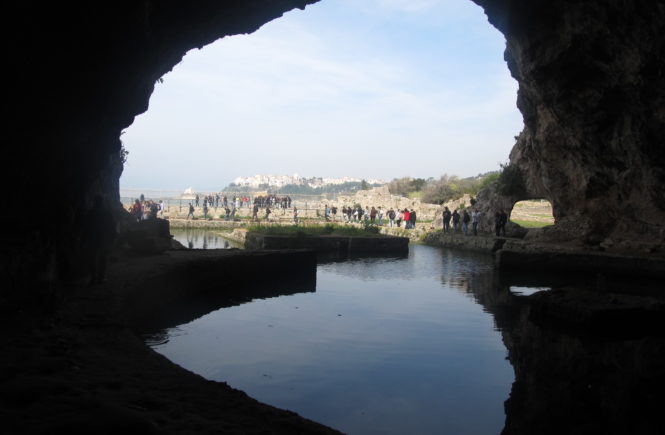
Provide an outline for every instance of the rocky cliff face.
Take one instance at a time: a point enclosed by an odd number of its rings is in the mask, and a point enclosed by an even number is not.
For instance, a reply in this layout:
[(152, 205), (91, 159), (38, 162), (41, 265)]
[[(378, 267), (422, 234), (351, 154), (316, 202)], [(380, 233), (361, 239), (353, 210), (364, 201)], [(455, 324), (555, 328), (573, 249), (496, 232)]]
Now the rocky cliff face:
[[(290, 9), (301, 8), (317, 0), (243, 0), (186, 2), (181, 0), (158, 2), (144, 0), (127, 3), (90, 2), (85, 4), (14, 2), (5, 8), (5, 15), (11, 18), (12, 28), (6, 27), (9, 114), (2, 178), (4, 187), (12, 192), (14, 205), (10, 226), (13, 230), (2, 243), (0, 281), (3, 289), (22, 285), (27, 277), (47, 281), (62, 274), (75, 260), (77, 228), (95, 193), (103, 193), (110, 202), (117, 201), (117, 183), (120, 172), (120, 132), (132, 123), (135, 116), (147, 110), (154, 83), (180, 61), (186, 52), (228, 35), (251, 32)], [(510, 158), (527, 172), (531, 190), (552, 201), (562, 234), (570, 238), (581, 238), (596, 244), (607, 238), (638, 237), (647, 240), (664, 239), (665, 203), (664, 100), (665, 6), (663, 0), (599, 0), (554, 2), (547, 0), (473, 0), (484, 7), (491, 23), (507, 36), (506, 60), (519, 85), (518, 105), (524, 116), (525, 128)], [(39, 216), (29, 208), (37, 200), (43, 209), (54, 210), (51, 216)]]
[[(10, 216), (10, 232), (4, 238), (0, 254), (0, 287), (18, 287), (73, 274), (79, 261), (77, 257), (80, 222), (96, 194), (103, 194), (110, 205), (119, 203), (118, 180), (122, 170), (120, 133), (141, 113), (146, 111), (155, 82), (179, 63), (188, 50), (201, 47), (227, 35), (253, 32), (265, 23), (294, 8), (302, 8), (316, 0), (253, 0), (188, 2), (184, 1), (157, 2), (144, 0), (128, 3), (76, 3), (68, 4), (17, 2), (7, 6), (6, 16), (11, 18), (12, 26), (5, 28), (9, 63), (9, 118), (2, 175), (3, 185), (11, 192), (14, 211)], [(38, 203), (41, 210), (54, 210), (50, 216), (41, 216), (31, 210), (31, 205)]]
[(511, 162), (521, 167), (527, 175), (530, 195), (552, 200), (558, 228), (549, 235), (557, 239), (579, 239), (589, 244), (612, 244), (625, 239), (662, 242), (665, 238), (665, 64), (665, 1), (644, 1), (627, 2), (615, 0), (575, 2), (473, 0), (486, 9), (490, 22), (503, 32), (507, 41), (505, 56), (512, 75), (519, 83), (518, 106), (524, 117), (525, 127), (510, 155)]

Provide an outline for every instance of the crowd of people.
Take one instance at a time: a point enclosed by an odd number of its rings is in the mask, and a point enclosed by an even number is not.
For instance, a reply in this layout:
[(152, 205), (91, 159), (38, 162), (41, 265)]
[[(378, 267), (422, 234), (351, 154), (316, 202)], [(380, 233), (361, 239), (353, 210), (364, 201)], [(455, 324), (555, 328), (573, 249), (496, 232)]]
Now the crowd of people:
[(205, 207), (212, 207), (217, 208), (221, 206), (225, 208), (231, 207), (240, 208), (247, 208), (251, 205), (257, 206), (261, 208), (271, 207), (276, 208), (290, 208), (292, 203), (291, 196), (286, 196), (280, 197), (272, 194), (268, 195), (259, 195), (252, 198), (246, 195), (234, 195), (230, 197), (226, 195), (214, 194), (205, 195), (201, 197), (197, 194), (194, 199), (194, 206), (199, 207), (201, 203)]
[(143, 194), (141, 194), (140, 198), (135, 200), (129, 209), (130, 214), (138, 221), (157, 218), (158, 216), (162, 217), (164, 212), (164, 204), (161, 199), (157, 202), (145, 198)]
[(197, 194), (194, 199), (194, 206), (198, 208), (202, 202), (203, 207), (214, 208), (222, 207), (227, 208), (233, 206), (237, 208), (250, 207), (251, 200), (247, 195), (242, 196), (236, 195), (229, 197), (226, 195), (214, 194), (205, 195), (201, 197)]
[[(263, 210), (264, 219), (270, 221), (275, 208), (287, 210), (293, 205), (293, 220), (297, 225), (300, 220), (300, 212), (293, 202), (290, 196), (263, 195), (252, 198), (234, 195), (229, 198), (225, 195), (213, 194), (202, 196), (202, 209), (204, 219), (209, 219), (210, 207), (224, 207), (224, 220), (234, 220), (238, 208), (249, 207), (252, 203), (252, 220), (260, 220), (259, 211)], [(402, 227), (406, 229), (416, 229), (417, 214), (414, 209), (392, 209), (384, 210), (382, 206), (363, 207), (359, 205), (351, 206), (343, 206), (340, 210), (337, 206), (325, 204), (323, 215), (325, 221), (339, 221), (347, 223), (360, 223), (383, 226), (385, 219), (390, 227)], [(479, 210), (455, 209), (451, 212), (448, 207), (444, 207), (443, 214), (443, 229), (444, 233), (461, 232), (468, 236), (470, 229), (474, 236), (478, 234), (482, 214)], [(143, 194), (129, 208), (130, 213), (139, 221), (163, 216), (165, 205), (161, 199), (157, 202), (150, 200), (146, 200)], [(496, 211), (494, 218), (494, 231), (496, 236), (505, 236), (508, 217), (505, 211), (501, 209)], [(201, 202), (201, 197), (197, 194), (193, 203), (189, 203), (187, 219), (194, 218), (195, 209)]]
[[(449, 207), (444, 207), (443, 216), (443, 231), (446, 233), (462, 231), (466, 236), (469, 231), (469, 223), (471, 223), (473, 235), (477, 236), (482, 213), (474, 208), (470, 214), (465, 208), (460, 215), (457, 209), (450, 213)], [(508, 219), (507, 213), (502, 209), (497, 211), (494, 216), (494, 227), (496, 236), (506, 235), (505, 227), (507, 223)]]
[(339, 209), (335, 206), (330, 206), (326, 204), (324, 210), (324, 219), (327, 221), (340, 221), (348, 223), (361, 223), (382, 226), (386, 218), (390, 227), (402, 227), (406, 229), (412, 229), (416, 227), (417, 215), (416, 211), (413, 209), (396, 210), (392, 208), (386, 211), (382, 206), (363, 207), (359, 205), (342, 207), (339, 220), (337, 216)]

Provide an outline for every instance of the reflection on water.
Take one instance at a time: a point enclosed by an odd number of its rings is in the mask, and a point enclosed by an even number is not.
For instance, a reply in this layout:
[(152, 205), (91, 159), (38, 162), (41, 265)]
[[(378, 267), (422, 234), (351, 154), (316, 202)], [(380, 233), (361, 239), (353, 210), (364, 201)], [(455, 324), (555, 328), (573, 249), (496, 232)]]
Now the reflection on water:
[(506, 350), (492, 319), (466, 292), (474, 273), (491, 270), (491, 257), (466, 253), (456, 254), (422, 246), (413, 246), (408, 259), (363, 259), (319, 265), (315, 292), (268, 299), (216, 311), (190, 323), (169, 331), (168, 343), (154, 347), (175, 362), (210, 379), (224, 381), (260, 400), (290, 410), (348, 433), (499, 433), (504, 423), (503, 401), (508, 397), (514, 374), (506, 358)]
[(170, 229), (174, 239), (190, 249), (221, 249), (240, 248), (243, 247), (234, 242), (228, 240), (223, 237), (223, 233), (206, 230), (188, 228), (190, 229)]
[(552, 289), (549, 287), (534, 287), (514, 286), (510, 286), (510, 292), (516, 295), (525, 296), (529, 296), (538, 292), (543, 291), (548, 291)]
[[(587, 288), (571, 288), (571, 279), (498, 275), (493, 269), (491, 256), (415, 245), (406, 259), (378, 258), (326, 263), (318, 266), (315, 292), (263, 299), (213, 312), (153, 337), (152, 347), (175, 362), (209, 379), (224, 381), (259, 400), (286, 409), (348, 433), (537, 434), (588, 433), (658, 433), (660, 395), (665, 385), (665, 347), (662, 303), (649, 305), (648, 317), (638, 310), (621, 310), (622, 298)], [(560, 303), (571, 295), (585, 299), (583, 305)], [(606, 299), (611, 310), (584, 310), (596, 306)], [(621, 324), (632, 327), (627, 337)]]

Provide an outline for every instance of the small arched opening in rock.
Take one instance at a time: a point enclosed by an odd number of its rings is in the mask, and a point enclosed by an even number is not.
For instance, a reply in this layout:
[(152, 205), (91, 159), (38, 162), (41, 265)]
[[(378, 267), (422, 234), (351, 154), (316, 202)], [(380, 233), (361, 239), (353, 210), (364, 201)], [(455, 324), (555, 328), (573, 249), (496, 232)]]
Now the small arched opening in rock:
[(555, 220), (553, 216), (552, 204), (547, 199), (533, 199), (529, 200), (525, 200), (515, 203), (510, 214), (510, 221), (525, 228), (540, 228), (554, 224)]

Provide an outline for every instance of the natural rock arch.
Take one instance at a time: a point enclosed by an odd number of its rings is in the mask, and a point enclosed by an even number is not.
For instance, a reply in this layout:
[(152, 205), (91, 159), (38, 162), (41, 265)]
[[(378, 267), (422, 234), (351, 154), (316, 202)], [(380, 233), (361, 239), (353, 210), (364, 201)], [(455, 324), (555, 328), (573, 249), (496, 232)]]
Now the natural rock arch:
[[(95, 193), (102, 192), (116, 201), (118, 194), (120, 131), (132, 123), (134, 117), (146, 110), (155, 81), (177, 64), (188, 50), (205, 45), (223, 36), (250, 32), (294, 7), (301, 8), (317, 0), (261, 0), (188, 2), (175, 0), (160, 2), (146, 0), (129, 3), (84, 4), (15, 2), (5, 9), (14, 26), (7, 37), (10, 77), (8, 139), (5, 148), (4, 187), (11, 188), (19, 204), (36, 197), (46, 214), (15, 212), (11, 214), (12, 235), (5, 241), (2, 288), (14, 287), (27, 276), (48, 282), (75, 262), (77, 223)], [(511, 162), (524, 169), (531, 191), (552, 201), (560, 218), (558, 224), (566, 238), (582, 238), (591, 244), (611, 236), (662, 242), (665, 237), (665, 152), (662, 145), (665, 128), (665, 0), (601, 0), (553, 2), (548, 0), (472, 0), (485, 9), (489, 19), (507, 38), (505, 57), (512, 75), (519, 82), (518, 104), (526, 124), (511, 154)]]

